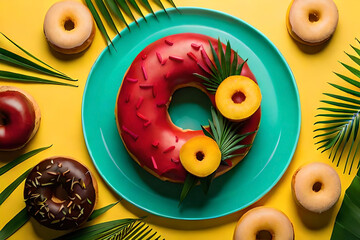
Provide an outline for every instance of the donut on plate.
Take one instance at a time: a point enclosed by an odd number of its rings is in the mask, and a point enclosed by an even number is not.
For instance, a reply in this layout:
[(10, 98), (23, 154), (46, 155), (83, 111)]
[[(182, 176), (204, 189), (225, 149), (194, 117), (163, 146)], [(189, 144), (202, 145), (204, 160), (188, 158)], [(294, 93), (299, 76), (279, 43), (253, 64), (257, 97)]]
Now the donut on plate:
[[(172, 95), (177, 89), (184, 87), (195, 87), (206, 93), (215, 107), (215, 93), (210, 93), (206, 88), (202, 79), (195, 77), (195, 73), (203, 75), (210, 74), (206, 67), (208, 62), (213, 60), (209, 41), (214, 46), (218, 46), (218, 40), (204, 35), (193, 33), (182, 33), (161, 38), (149, 45), (139, 53), (132, 63), (125, 75), (117, 97), (115, 112), (118, 129), (123, 142), (131, 157), (142, 167), (160, 179), (175, 182), (184, 182), (187, 172), (182, 165), (179, 158), (179, 152), (184, 143), (195, 136), (204, 135), (203, 131), (184, 130), (174, 125), (171, 120), (168, 111)], [(252, 115), (240, 123), (242, 127), (240, 133), (257, 132), (260, 120), (260, 107)], [(215, 175), (223, 174), (237, 164), (249, 152), (250, 146), (237, 151), (243, 155), (226, 160), (227, 165), (220, 165)], [(243, 78), (249, 78), (256, 83), (256, 79), (245, 62), (241, 74)], [(255, 137), (255, 133), (244, 139), (241, 143), (245, 145), (252, 143)], [(238, 63), (243, 63), (239, 56)], [(225, 49), (226, 45), (220, 45)]]
[(289, 219), (285, 214), (280, 211), (273, 208), (267, 207), (257, 207), (250, 210), (243, 215), (238, 222), (235, 230), (233, 239), (236, 240), (264, 239), (279, 240), (294, 240), (294, 231), (293, 226)]
[(74, 54), (82, 52), (89, 47), (93, 40), (95, 33), (95, 27), (92, 15), (87, 7), (81, 3), (70, 0), (62, 1), (56, 3), (50, 7), (46, 14), (44, 22), (44, 33), (49, 45), (56, 51), (65, 54)]
[(340, 179), (336, 171), (332, 167), (327, 164), (319, 162), (314, 162), (299, 168), (294, 174), (292, 180), (292, 191), (297, 203), (304, 208), (309, 211), (316, 213), (321, 213), (326, 211), (333, 207), (338, 200), (340, 196), (341, 192), (341, 184)]
[(24, 91), (18, 88), (9, 86), (0, 86), (0, 151), (7, 151), (20, 149), (28, 143), (36, 133), (39, 127), (41, 116), (40, 109), (33, 97)]
[(56, 156), (43, 160), (31, 170), (25, 182), (24, 197), (28, 213), (33, 217), (41, 224), (52, 229), (63, 230), (75, 228), (86, 221), (93, 211), (97, 200), (97, 185), (96, 180), (89, 170), (83, 165), (74, 159), (60, 156)]
[(304, 44), (309, 45), (319, 45), (327, 41), (333, 34), (337, 26), (339, 16), (338, 15), (338, 11), (335, 3), (331, 0), (293, 0), (288, 10), (287, 15), (287, 28), (290, 35), (297, 41)]

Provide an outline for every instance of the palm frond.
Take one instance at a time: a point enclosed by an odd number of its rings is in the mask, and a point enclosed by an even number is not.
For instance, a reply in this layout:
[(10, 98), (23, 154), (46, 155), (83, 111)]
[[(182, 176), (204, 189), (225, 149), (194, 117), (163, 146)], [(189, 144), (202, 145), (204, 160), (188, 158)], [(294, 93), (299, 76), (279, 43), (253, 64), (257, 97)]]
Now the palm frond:
[(237, 123), (230, 122), (230, 121), (221, 115), (221, 113), (216, 110), (212, 107), (211, 110), (212, 120), (213, 121), (209, 120), (210, 132), (209, 132), (202, 127), (204, 134), (214, 139), (218, 145), (221, 153), (222, 164), (228, 164), (224, 161), (229, 158), (229, 155), (233, 154), (233, 152), (250, 147), (252, 145), (244, 145), (239, 143), (250, 135), (254, 134), (254, 132), (251, 132), (243, 134), (238, 133), (241, 126)]
[[(107, 45), (113, 45), (109, 35), (106, 29), (100, 16), (100, 13), (109, 26), (120, 36), (121, 36), (119, 31), (115, 23), (114, 18), (121, 22), (125, 24), (130, 31), (130, 28), (124, 17), (125, 13), (133, 21), (139, 26), (137, 21), (132, 10), (137, 13), (147, 22), (145, 15), (141, 9), (141, 5), (137, 2), (141, 2), (145, 10), (149, 11), (157, 18), (148, 0), (92, 0), (84, 0), (89, 9), (92, 14), (96, 24), (100, 31), (106, 41)], [(168, 14), (164, 5), (160, 0), (154, 0), (155, 4), (159, 6)], [(171, 5), (176, 8), (176, 6), (173, 0), (167, 0)], [(94, 7), (93, 1), (94, 1), (97, 8)]]
[[(203, 126), (201, 126), (203, 132), (205, 136), (212, 138), (217, 144), (220, 150), (221, 154), (221, 165), (230, 165), (226, 160), (232, 158), (244, 155), (239, 150), (245, 149), (251, 147), (251, 145), (241, 143), (245, 138), (255, 133), (256, 132), (250, 132), (242, 134), (238, 134), (241, 127), (240, 123), (235, 123), (230, 121), (226, 118), (218, 111), (212, 106), (211, 111), (212, 120), (209, 120), (210, 132)], [(199, 181), (201, 185), (205, 194), (208, 192), (211, 183), (215, 174), (211, 174), (208, 176), (203, 178), (195, 176), (188, 172), (181, 191), (180, 198), (179, 206)]]
[(360, 231), (359, 227), (360, 221), (360, 202), (359, 198), (360, 190), (360, 175), (359, 171), (354, 178), (351, 184), (346, 191), (339, 211), (337, 215), (331, 237), (331, 240), (345, 239), (349, 240), (356, 239), (360, 239)]
[(160, 239), (161, 236), (157, 232), (150, 228), (147, 224), (143, 222), (143, 218), (136, 219), (123, 219), (111, 221), (94, 225), (87, 227), (82, 228), (59, 237), (53, 240), (70, 240), (93, 239), (123, 239), (121, 240), (129, 239), (136, 240), (145, 239)]
[(205, 76), (200, 74), (194, 73), (195, 76), (203, 80), (204, 80), (204, 85), (209, 92), (215, 92), (220, 84), (224, 80), (228, 77), (234, 75), (240, 75), (243, 67), (247, 60), (243, 61), (239, 64), (238, 60), (238, 56), (237, 52), (233, 52), (233, 57), (231, 60), (231, 54), (232, 50), (231, 45), (229, 41), (227, 41), (225, 52), (224, 51), (220, 39), (218, 39), (217, 53), (210, 41), (209, 42), (210, 47), (213, 59), (213, 62), (202, 48), (201, 52), (203, 59), (206, 64), (207, 69), (202, 69), (210, 76)]
[(317, 109), (323, 112), (315, 116), (320, 117), (323, 119), (314, 123), (314, 125), (319, 125), (313, 132), (321, 132), (313, 137), (316, 138), (321, 139), (315, 143), (321, 146), (317, 148), (323, 152), (330, 150), (329, 158), (338, 166), (343, 158), (344, 162), (344, 174), (347, 169), (349, 174), (350, 174), (356, 160), (358, 161), (357, 168), (359, 167), (360, 162), (358, 154), (360, 143), (357, 137), (358, 135), (360, 122), (360, 81), (357, 79), (360, 78), (360, 50), (357, 48), (351, 45), (352, 49), (355, 51), (356, 55), (345, 53), (355, 65), (356, 67), (346, 63), (340, 62), (343, 67), (352, 75), (351, 77), (335, 72), (336, 76), (337, 76), (348, 84), (350, 84), (350, 87), (346, 87), (341, 84), (328, 83), (341, 93), (337, 94), (331, 93), (323, 93), (328, 99), (319, 101), (322, 103), (333, 106), (331, 107), (321, 107)]

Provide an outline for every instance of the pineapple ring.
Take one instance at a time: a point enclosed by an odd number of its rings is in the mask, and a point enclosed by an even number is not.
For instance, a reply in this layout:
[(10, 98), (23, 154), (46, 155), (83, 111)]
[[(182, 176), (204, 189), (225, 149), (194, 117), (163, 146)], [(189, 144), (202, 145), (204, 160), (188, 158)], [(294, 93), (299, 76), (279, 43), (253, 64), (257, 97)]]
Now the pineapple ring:
[(336, 171), (332, 167), (327, 164), (319, 162), (313, 162), (302, 167), (297, 170), (294, 174), (292, 180), (292, 191), (297, 203), (304, 208), (312, 212), (321, 213), (326, 211), (333, 207), (338, 200), (340, 196), (341, 192), (341, 184), (340, 179)]
[(221, 160), (221, 153), (217, 144), (214, 140), (209, 137), (200, 135), (190, 139), (181, 147), (179, 156), (181, 163), (186, 170), (190, 173), (196, 176), (201, 177), (205, 177), (211, 174), (219, 167)]
[(58, 2), (51, 6), (46, 14), (44, 22), (44, 33), (49, 45), (56, 51), (65, 54), (71, 54), (80, 53), (90, 46), (93, 40), (95, 33), (95, 27), (92, 15), (87, 7), (80, 2), (70, 1), (67, 0)]
[(261, 100), (261, 94), (259, 86), (255, 82), (249, 78), (244, 76), (237, 75), (235, 76), (231, 76), (225, 79), (219, 86), (216, 92), (215, 97), (216, 106), (223, 116), (233, 121), (241, 121), (246, 119), (253, 115), (257, 110), (260, 106)]
[(309, 45), (318, 45), (323, 43), (327, 41), (333, 34), (337, 26), (339, 16), (336, 4), (331, 0), (293, 0), (288, 10), (287, 15), (287, 28), (290, 35), (296, 40), (301, 43)]

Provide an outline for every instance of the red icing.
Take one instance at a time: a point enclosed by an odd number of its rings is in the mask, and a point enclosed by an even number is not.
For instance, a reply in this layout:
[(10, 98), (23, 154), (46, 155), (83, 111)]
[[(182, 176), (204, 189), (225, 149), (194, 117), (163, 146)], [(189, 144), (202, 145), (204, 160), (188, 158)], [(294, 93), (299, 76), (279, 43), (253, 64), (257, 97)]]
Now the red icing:
[[(214, 95), (207, 92), (202, 84), (202, 80), (194, 76), (193, 73), (204, 74), (209, 71), (206, 62), (212, 60), (209, 39), (213, 46), (217, 46), (217, 40), (204, 35), (192, 33), (185, 33), (170, 36), (159, 40), (146, 47), (135, 59), (124, 78), (140, 79), (137, 83), (122, 83), (117, 102), (117, 116), (121, 137), (129, 152), (139, 161), (140, 165), (145, 166), (159, 176), (167, 178), (173, 181), (184, 181), (187, 173), (179, 162), (179, 151), (182, 145), (189, 139), (198, 135), (203, 135), (202, 131), (185, 131), (177, 127), (172, 123), (167, 110), (168, 104), (174, 91), (180, 87), (191, 85), (203, 90), (207, 93), (211, 101), (215, 107)], [(244, 122), (243, 133), (257, 131), (260, 119), (260, 108), (254, 115)], [(137, 115), (138, 101), (131, 101), (125, 104), (127, 97), (130, 93), (143, 98), (141, 105), (141, 114), (149, 120), (144, 124), (144, 120)], [(245, 63), (241, 74), (256, 81), (247, 64)], [(161, 52), (162, 59), (173, 59), (165, 65), (160, 64), (157, 54)], [(251, 144), (255, 135), (252, 135), (243, 140), (240, 144)], [(147, 78), (144, 79), (143, 69), (148, 69)], [(219, 171), (226, 170), (229, 166), (221, 165)], [(169, 42), (177, 44), (169, 49)], [(148, 56), (145, 60), (141, 59), (144, 55)], [(193, 51), (201, 47), (201, 51)], [(242, 150), (245, 154), (249, 149)], [(189, 51), (193, 56), (188, 56)], [(244, 62), (239, 58), (239, 63)]]
[(35, 111), (33, 106), (26, 96), (19, 92), (10, 90), (6, 91), (0, 92), (0, 116), (1, 120), (0, 129), (0, 149), (15, 149), (23, 146), (30, 138), (35, 127)]

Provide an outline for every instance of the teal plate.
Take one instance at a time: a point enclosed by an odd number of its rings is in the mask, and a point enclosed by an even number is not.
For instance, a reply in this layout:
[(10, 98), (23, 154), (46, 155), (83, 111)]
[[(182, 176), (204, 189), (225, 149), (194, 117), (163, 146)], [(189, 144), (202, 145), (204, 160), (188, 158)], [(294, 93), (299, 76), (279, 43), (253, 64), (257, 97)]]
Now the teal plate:
[[(216, 11), (199, 8), (186, 7), (179, 9), (181, 14), (174, 9), (168, 10), (169, 16), (162, 11), (157, 13), (157, 19), (152, 15), (146, 16), (147, 22), (141, 19), (138, 26), (131, 24), (131, 33), (126, 29), (121, 32), (122, 38), (116, 36), (113, 41), (116, 51), (111, 46), (102, 52), (93, 66), (88, 78), (83, 97), (82, 110), (83, 132), (89, 153), (97, 169), (109, 186), (125, 199), (140, 208), (153, 214), (175, 219), (194, 220), (211, 219), (229, 214), (247, 207), (265, 195), (280, 179), (286, 170), (293, 156), (298, 140), (300, 128), (300, 108), (299, 97), (295, 80), (284, 58), (274, 45), (261, 32), (238, 18)], [(244, 160), (229, 172), (215, 179), (206, 197), (198, 185), (179, 208), (178, 201), (182, 185), (161, 181), (138, 166), (129, 156), (119, 136), (116, 125), (114, 111), (117, 94), (124, 74), (138, 53), (149, 44), (165, 36), (184, 32), (192, 32), (204, 34), (224, 41), (229, 40), (232, 46), (243, 59), (248, 59), (250, 68), (258, 80), (262, 93), (262, 117), (259, 130), (251, 150)], [(207, 111), (198, 111), (205, 104), (188, 101), (181, 101), (181, 96), (173, 106), (172, 120), (177, 124), (184, 122), (190, 123), (180, 126), (200, 126), (209, 116)], [(177, 95), (189, 95), (188, 91)], [(198, 113), (195, 118), (192, 113)]]

